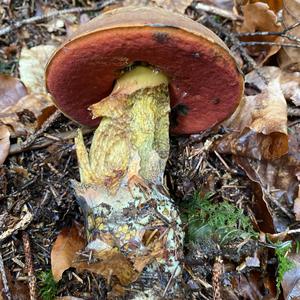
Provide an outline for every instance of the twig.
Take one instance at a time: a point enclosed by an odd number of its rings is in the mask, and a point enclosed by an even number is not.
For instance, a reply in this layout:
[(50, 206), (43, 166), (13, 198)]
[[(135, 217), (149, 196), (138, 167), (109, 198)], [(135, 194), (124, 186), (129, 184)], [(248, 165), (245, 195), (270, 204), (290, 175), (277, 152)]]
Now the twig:
[(244, 49), (240, 41), (234, 34), (230, 32), (222, 25), (216, 22), (209, 16), (207, 16), (206, 21), (208, 23), (214, 28), (226, 36), (227, 39), (233, 44), (236, 49), (238, 49), (242, 57), (246, 62), (251, 69), (257, 69), (257, 65), (255, 61), (249, 56), (245, 48)]
[[(41, 149), (46, 147), (54, 143), (55, 142), (54, 140), (49, 138), (44, 137), (42, 138), (37, 143), (37, 141), (32, 145), (27, 148), (22, 148), (21, 144), (12, 144), (10, 147), (9, 155), (15, 154), (31, 150)], [(72, 130), (74, 131), (65, 132), (56, 134), (56, 136), (59, 140), (63, 141), (65, 140), (72, 139), (77, 136), (77, 130)], [(93, 129), (89, 128), (83, 128), (82, 131), (84, 135), (93, 131)]]
[(37, 138), (43, 134), (43, 132), (47, 130), (58, 118), (61, 114), (62, 113), (58, 110), (56, 110), (43, 124), (41, 128), (34, 133), (22, 143), (21, 143), (20, 147), (23, 149), (27, 148), (31, 145), (33, 144), (33, 143), (36, 139)]
[(300, 117), (300, 108), (294, 108), (288, 107), (288, 116), (293, 116)]
[(217, 256), (214, 263), (212, 272), (213, 279), (212, 277), (213, 291), (213, 300), (222, 300), (221, 291), (221, 277), (223, 273), (223, 261), (221, 257), (222, 256)]
[(242, 20), (244, 19), (242, 16), (236, 15), (231, 12), (214, 6), (201, 3), (200, 4), (199, 2), (194, 5), (193, 6), (194, 9), (199, 10), (205, 11), (205, 12), (217, 15), (230, 20), (234, 21), (238, 20)]
[(260, 32), (246, 32), (236, 33), (235, 35), (239, 37), (248, 37), (263, 36), (267, 36), (271, 35), (284, 37), (290, 40), (295, 41), (300, 43), (300, 38), (297, 37), (286, 33), (293, 29), (299, 26), (300, 26), (300, 21), (296, 23), (279, 32), (266, 32), (268, 31)]
[(265, 45), (286, 47), (296, 48), (300, 48), (300, 43), (299, 45), (290, 43), (279, 43), (275, 42), (259, 41), (254, 41), (252, 42), (241, 42), (239, 43), (243, 46), (250, 46)]
[[(7, 299), (7, 300), (11, 300), (12, 299), (10, 291), (6, 274), (2, 257), (1, 252), (0, 253), (0, 270), (1, 276), (3, 287), (3, 291)], [(1, 293), (0, 296), (2, 296)]]
[(27, 233), (28, 232), (23, 231), (22, 233), (23, 245), (24, 247), (25, 261), (28, 275), (29, 285), (30, 300), (37, 300), (37, 281), (34, 272), (33, 262), (32, 259), (30, 243), (29, 237)]
[(117, 2), (117, 0), (108, 0), (95, 7), (75, 7), (73, 8), (56, 11), (40, 16), (35, 16), (30, 18), (17, 21), (13, 22), (11, 25), (4, 27), (0, 29), (0, 36), (7, 34), (14, 30), (21, 28), (23, 26), (33, 23), (37, 22), (44, 21), (47, 19), (59, 16), (66, 14), (79, 13), (79, 14), (89, 12), (94, 12), (102, 10), (104, 8), (109, 5), (113, 4)]

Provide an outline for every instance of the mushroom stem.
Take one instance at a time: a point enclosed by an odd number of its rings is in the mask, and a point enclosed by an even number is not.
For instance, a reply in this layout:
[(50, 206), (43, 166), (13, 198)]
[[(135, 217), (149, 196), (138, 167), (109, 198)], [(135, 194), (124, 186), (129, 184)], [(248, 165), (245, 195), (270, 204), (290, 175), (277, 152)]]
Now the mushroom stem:
[(88, 237), (89, 242), (87, 248), (92, 250), (98, 261), (97, 271), (109, 281), (113, 277), (115, 281), (113, 286), (124, 287), (130, 285), (129, 299), (142, 299), (147, 296), (151, 299), (159, 299), (163, 296), (174, 299), (180, 294), (179, 290), (181, 270), (179, 261), (182, 254), (183, 233), (178, 213), (163, 184), (163, 176), (169, 152), (169, 118), (170, 106), (167, 77), (160, 72), (144, 67), (138, 67), (126, 73), (117, 81), (111, 95), (90, 107), (94, 117), (101, 117), (101, 122), (94, 135), (89, 153), (86, 150), (81, 132), (75, 140), (80, 172), (81, 183), (74, 183), (76, 194), (85, 213)]

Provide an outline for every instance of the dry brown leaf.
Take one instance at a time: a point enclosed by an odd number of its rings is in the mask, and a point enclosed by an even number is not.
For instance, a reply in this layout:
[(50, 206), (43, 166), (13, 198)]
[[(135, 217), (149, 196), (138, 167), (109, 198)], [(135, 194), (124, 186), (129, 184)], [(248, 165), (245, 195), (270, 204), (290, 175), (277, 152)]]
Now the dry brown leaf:
[(46, 120), (43, 117), (44, 112), (49, 117), (49, 107), (53, 107), (53, 104), (51, 96), (46, 94), (30, 94), (20, 99), (16, 104), (6, 108), (1, 111), (0, 116), (0, 124), (4, 124), (11, 127), (13, 131), (14, 136), (26, 135), (32, 133), (42, 124), (41, 120)]
[(269, 8), (275, 12), (276, 13), (280, 10), (281, 10), (283, 5), (283, 1), (281, 0), (235, 0), (235, 7), (240, 13), (241, 9), (241, 6), (243, 6), (249, 3), (263, 2), (264, 3), (268, 4)]
[(0, 128), (0, 165), (4, 163), (5, 160), (9, 153), (10, 145), (10, 133), (8, 127), (4, 125), (1, 125)]
[[(290, 71), (295, 71), (300, 72), (300, 49), (296, 48), (286, 47), (287, 48), (282, 48), (279, 54), (279, 64), (281, 68)], [(300, 21), (300, 0), (284, 0), (283, 13), (283, 24), (284, 28), (291, 26)], [(291, 35), (299, 39), (300, 39), (300, 26), (298, 26), (288, 32)], [(289, 40), (288, 38), (284, 40), (288, 43), (294, 43), (299, 45), (299, 42)]]
[(114, 250), (109, 251), (105, 251), (105, 253), (102, 257), (101, 261), (91, 264), (84, 262), (76, 263), (72, 265), (80, 272), (86, 270), (101, 275), (108, 280), (113, 276), (116, 276), (122, 286), (126, 286), (133, 282), (137, 279), (139, 274), (133, 267), (132, 263), (121, 253)]
[(122, 2), (123, 6), (158, 6), (164, 8), (164, 9), (176, 12), (183, 14), (187, 8), (192, 2), (191, 0), (166, 0), (168, 1), (162, 0), (126, 0)]
[(273, 161), (262, 161), (241, 157), (235, 157), (235, 160), (246, 173), (250, 180), (254, 182), (254, 191), (256, 198), (253, 209), (257, 218), (261, 221), (259, 225), (262, 231), (272, 233), (285, 231), (290, 223), (289, 219), (295, 218), (291, 212), (293, 208), (295, 199), (297, 198), (299, 186), (299, 179), (297, 176), (300, 172), (300, 125), (297, 124), (289, 129), (289, 153), (278, 159)]
[(257, 159), (276, 159), (282, 156), (288, 152), (287, 117), (287, 105), (281, 90), (280, 83), (280, 72), (276, 72), (270, 67), (266, 67), (250, 73), (246, 76), (246, 84), (253, 85), (262, 91), (259, 94), (251, 96), (246, 96), (241, 102), (235, 113), (224, 123), (225, 127), (229, 128), (232, 132), (227, 135), (216, 143), (216, 149), (222, 153), (229, 153), (241, 156), (249, 157)]
[[(252, 4), (248, 4), (242, 7), (243, 14), (244, 16), (244, 20), (241, 26), (237, 28), (237, 31), (242, 33), (245, 32), (254, 32), (263, 31), (278, 32), (282, 30), (281, 25), (277, 23), (277, 18), (275, 13), (271, 10), (267, 4), (261, 2), (257, 2)], [(251, 46), (247, 47), (250, 54), (256, 57), (257, 62), (261, 65), (271, 56), (278, 52), (280, 50), (280, 46), (258, 45), (256, 46)], [(283, 39), (279, 36), (275, 36), (269, 35), (267, 36), (243, 37), (240, 39), (243, 41), (273, 42), (280, 43)]]
[(0, 75), (0, 111), (6, 108), (6, 107), (14, 105), (20, 99), (27, 94), (27, 92), (26, 88), (20, 80), (16, 78), (7, 75), (1, 74)]
[(76, 253), (82, 249), (85, 245), (86, 241), (83, 235), (83, 228), (78, 223), (74, 223), (72, 227), (68, 228), (64, 228), (59, 234), (53, 246), (51, 253), (51, 267), (53, 276), (55, 281), (59, 281), (62, 277), (63, 272), (69, 268), (73, 266), (73, 261), (76, 256)]
[(29, 92), (29, 93), (40, 94), (46, 94), (45, 81), (45, 67), (47, 63), (49, 58), (56, 48), (55, 46), (47, 45), (40, 45), (30, 49), (24, 48), (22, 49), (20, 58), (19, 63), (20, 79), (25, 85)]

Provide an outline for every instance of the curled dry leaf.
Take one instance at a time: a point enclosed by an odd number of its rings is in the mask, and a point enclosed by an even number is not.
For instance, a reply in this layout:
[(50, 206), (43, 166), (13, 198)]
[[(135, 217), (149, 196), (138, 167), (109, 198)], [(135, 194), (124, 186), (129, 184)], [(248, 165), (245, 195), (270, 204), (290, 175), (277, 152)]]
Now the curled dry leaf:
[(193, 2), (190, 0), (166, 0), (168, 1), (162, 0), (126, 0), (122, 2), (123, 6), (158, 6), (170, 11), (178, 12), (182, 14), (184, 14), (187, 7)]
[(19, 64), (20, 78), (25, 85), (29, 92), (32, 93), (41, 94), (46, 93), (45, 82), (45, 67), (49, 58), (56, 48), (55, 46), (47, 45), (40, 45), (30, 49), (24, 48), (22, 49)]
[(76, 257), (76, 253), (82, 249), (85, 245), (85, 238), (83, 234), (83, 227), (76, 223), (72, 227), (68, 228), (64, 228), (59, 234), (53, 246), (51, 253), (51, 263), (52, 273), (55, 281), (59, 281), (62, 277), (63, 272), (69, 268), (73, 266), (73, 261)]
[(236, 155), (258, 159), (276, 159), (282, 156), (288, 152), (287, 117), (287, 105), (281, 90), (280, 83), (280, 72), (273, 72), (273, 69), (268, 67), (249, 73), (246, 77), (246, 84), (253, 86), (261, 92), (259, 94), (245, 97), (234, 114), (223, 124), (232, 131), (216, 143), (216, 147), (219, 152), (226, 153), (231, 153)]
[(7, 75), (1, 74), (0, 75), (0, 110), (5, 109), (6, 107), (14, 105), (21, 98), (27, 94), (27, 92), (26, 88), (22, 82), (18, 79)]
[(4, 163), (5, 160), (9, 153), (10, 143), (10, 138), (9, 140), (10, 134), (8, 127), (4, 125), (1, 125), (0, 128), (0, 165)]
[[(264, 31), (277, 32), (281, 31), (281, 25), (278, 24), (276, 14), (271, 10), (270, 10), (268, 5), (264, 3), (259, 2), (251, 4), (251, 3), (241, 7), (244, 15), (244, 20), (241, 26), (237, 27), (237, 31), (242, 33), (245, 32), (255, 32)], [(280, 46), (268, 45), (259, 45), (255, 46), (249, 46), (248, 49), (249, 53), (254, 56), (259, 64), (262, 65), (268, 58), (276, 53), (280, 50)], [(268, 36), (242, 37), (241, 39), (242, 41), (273, 42), (280, 43), (283, 39), (279, 36), (266, 35)]]
[(53, 105), (52, 99), (50, 95), (44, 94), (31, 94), (22, 98), (14, 105), (8, 107), (2, 110), (0, 114), (0, 124), (4, 124), (12, 128), (13, 132), (11, 133), (16, 136), (26, 135), (32, 133), (41, 125), (40, 119), (43, 119), (43, 114), (48, 114), (48, 108)]

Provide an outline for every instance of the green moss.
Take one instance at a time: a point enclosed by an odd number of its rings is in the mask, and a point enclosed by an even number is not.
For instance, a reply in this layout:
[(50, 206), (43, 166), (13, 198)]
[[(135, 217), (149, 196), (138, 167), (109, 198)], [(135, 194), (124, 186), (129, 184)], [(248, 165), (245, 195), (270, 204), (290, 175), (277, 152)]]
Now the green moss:
[(276, 246), (275, 253), (278, 261), (278, 265), (276, 283), (277, 288), (278, 292), (280, 290), (280, 286), (283, 279), (285, 273), (290, 270), (295, 266), (294, 262), (293, 262), (287, 257), (288, 253), (292, 250), (292, 241), (287, 241)]
[(51, 300), (55, 299), (56, 293), (57, 295), (58, 288), (57, 284), (54, 279), (52, 274), (51, 270), (46, 271), (42, 272), (41, 272), (38, 277), (39, 281), (39, 288), (40, 286), (39, 293), (40, 295), (43, 300)]
[(244, 214), (242, 210), (225, 201), (220, 203), (214, 203), (210, 200), (214, 194), (210, 193), (201, 198), (198, 192), (183, 206), (183, 220), (188, 226), (188, 230), (187, 235), (188, 241), (194, 241), (206, 239), (212, 239), (220, 245), (225, 245), (233, 241), (238, 241), (256, 237), (257, 235), (252, 226), (249, 218)]

